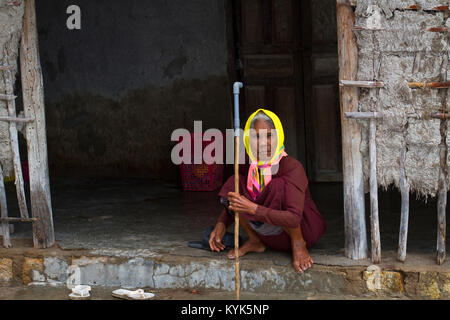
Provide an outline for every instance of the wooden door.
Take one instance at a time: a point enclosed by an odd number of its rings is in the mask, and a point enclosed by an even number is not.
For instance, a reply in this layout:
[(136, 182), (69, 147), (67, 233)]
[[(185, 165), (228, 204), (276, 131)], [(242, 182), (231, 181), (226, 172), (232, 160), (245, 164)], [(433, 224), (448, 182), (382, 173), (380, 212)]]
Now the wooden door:
[(275, 112), (279, 117), (284, 127), (286, 152), (290, 155), (298, 159), (306, 166), (304, 124), (304, 114), (302, 88), (301, 51), (301, 37), (298, 31), (301, 27), (299, 18), (300, 14), (299, 1), (295, 0), (234, 0), (235, 19), (237, 34), (238, 62), (240, 78), (244, 83), (242, 119), (246, 119), (252, 112), (261, 107)]
[(286, 152), (300, 161), (306, 169), (309, 179), (313, 181), (338, 181), (341, 177), (339, 110), (337, 84), (337, 69), (327, 68), (337, 62), (336, 35), (330, 37), (329, 33), (332, 28), (328, 27), (324, 35), (320, 38), (313, 34), (311, 25), (314, 20), (310, 16), (314, 5), (309, 4), (314, 0), (233, 0), (233, 8), (235, 59), (239, 80), (244, 82), (244, 90), (242, 98), (241, 118), (245, 119), (260, 106), (273, 111), (279, 116), (284, 128)]
[(342, 181), (342, 162), (341, 139), (338, 75), (337, 31), (336, 16), (336, 0), (302, 0), (302, 13), (303, 40), (306, 46), (303, 52), (304, 78), (304, 94), (305, 104), (307, 159), (311, 179), (315, 181)]

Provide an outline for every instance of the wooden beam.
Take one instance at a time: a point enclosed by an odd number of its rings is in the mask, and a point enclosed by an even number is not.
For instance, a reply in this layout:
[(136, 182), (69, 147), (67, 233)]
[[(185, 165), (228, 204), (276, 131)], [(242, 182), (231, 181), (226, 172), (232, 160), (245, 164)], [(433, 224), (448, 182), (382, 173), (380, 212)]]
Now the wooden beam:
[(55, 241), (49, 179), (46, 133), (43, 81), (39, 57), (35, 9), (35, 0), (25, 0), (23, 24), (20, 52), (20, 60), (23, 96), (24, 113), (26, 117), (35, 119), (34, 123), (28, 123), (25, 128), (27, 143), (30, 183), (30, 192), (32, 216), (38, 218), (37, 222), (33, 224), (33, 240), (35, 248), (47, 248), (53, 246)]
[[(5, 187), (4, 183), (3, 170), (1, 164), (0, 165), (0, 217), (2, 218), (6, 218), (8, 217), (7, 208), (7, 204)], [(10, 234), (9, 225), (8, 221), (2, 221), (1, 226), (2, 224), (2, 230), (3, 246), (7, 248), (9, 248), (13, 245), (11, 245)]]
[(375, 88), (379, 88), (384, 87), (384, 83), (380, 81), (364, 81), (358, 80), (360, 81), (352, 80), (340, 80), (339, 85), (341, 86), (352, 87), (356, 87)]
[(406, 260), (407, 238), (408, 233), (409, 213), (409, 186), (407, 185), (405, 168), (406, 154), (406, 143), (405, 138), (402, 144), (402, 148), (400, 154), (400, 179), (401, 201), (401, 219), (400, 224), (399, 239), (397, 259), (403, 262)]
[(15, 0), (13, 1), (8, 2), (7, 1), (6, 6), (18, 6), (23, 2), (20, 0)]
[(428, 28), (427, 31), (431, 32), (444, 33), (448, 33), (450, 29), (446, 27), (430, 27), (432, 28)]
[[(417, 4), (413, 4), (403, 8), (406, 10), (415, 10), (434, 11), (449, 11), (450, 9), (450, 7), (447, 5), (441, 5), (429, 8), (423, 8), (419, 5)], [(351, 5), (356, 8), (358, 0), (350, 0)], [(402, 8), (398, 8), (401, 10), (402, 10)]]
[(372, 262), (376, 264), (381, 262), (381, 254), (380, 231), (379, 226), (378, 203), (378, 195), (377, 191), (378, 189), (377, 185), (376, 168), (377, 161), (376, 160), (376, 118), (371, 118), (369, 126), (369, 147), (370, 169), (370, 175), (369, 179), (370, 187), (371, 218), (371, 248)]
[(18, 97), (14, 95), (4, 94), (0, 94), (0, 100), (4, 100), (8, 101), (13, 100), (17, 98)]
[(447, 194), (447, 174), (446, 170), (447, 148), (443, 143), (440, 147), (440, 168), (439, 172), (438, 193), (438, 200), (437, 204), (438, 212), (438, 219), (437, 242), (437, 262), (440, 266), (445, 260), (446, 256), (446, 216)]
[[(385, 117), (384, 113), (382, 112), (374, 111), (376, 112), (345, 112), (344, 114), (346, 118), (350, 119), (354, 119), (363, 120), (375, 118), (376, 119), (381, 119)], [(407, 115), (407, 118), (414, 119), (418, 119), (429, 120), (430, 118), (435, 119), (439, 119), (446, 120), (450, 119), (450, 113), (423, 113), (422, 115), (418, 115), (410, 114)]]
[[(17, 126), (16, 122), (9, 122), (9, 130), (11, 143), (11, 147), (13, 155), (13, 162), (14, 166), (15, 180), (16, 192), (19, 206), (20, 214), (22, 218), (27, 218), (29, 217), (24, 186), (24, 182), (21, 163), (19, 147)], [(5, 79), (6, 91), (8, 95), (12, 95), (14, 93), (13, 76), (10, 70), (5, 70), (4, 73)], [(17, 116), (15, 103), (14, 99), (7, 102), (8, 113), (10, 117), (15, 117)], [(4, 58), (3, 65), (6, 66), (7, 60), (7, 56), (10, 54), (6, 50), (6, 54)]]
[(345, 112), (345, 116), (350, 119), (370, 119), (374, 118), (376, 119), (383, 118), (383, 113), (379, 112)]
[[(448, 123), (444, 113), (440, 122), (441, 141), (440, 148), (440, 164), (438, 188), (438, 211), (437, 250), (437, 263), (440, 265), (444, 263), (446, 256), (446, 207), (447, 203), (448, 179), (448, 167), (447, 163), (448, 153), (447, 139)], [(441, 67), (441, 81), (447, 81), (448, 61), (448, 53), (444, 57)], [(447, 112), (448, 102), (447, 104), (448, 90), (442, 91), (443, 101), (443, 113)]]
[[(347, 119), (344, 115), (345, 112), (357, 111), (359, 94), (357, 88), (353, 87), (340, 87), (340, 104), (342, 139), (343, 174), (344, 194), (345, 245), (345, 255), (352, 259), (364, 259), (368, 257), (367, 236), (366, 232), (365, 209), (364, 184), (362, 165), (362, 156), (359, 149), (362, 141), (361, 132), (358, 122)], [(358, 54), (355, 36), (353, 32), (354, 18), (354, 13), (349, 0), (337, 0), (337, 27), (338, 41), (339, 73), (339, 79), (351, 80), (355, 80), (357, 75), (358, 59)]]
[(444, 82), (408, 82), (408, 86), (411, 88), (426, 88), (437, 89), (450, 88), (450, 82), (446, 81)]
[(0, 121), (12, 122), (16, 122), (25, 123), (32, 122), (35, 120), (31, 118), (28, 118), (14, 117), (6, 116), (0, 116)]
[(28, 218), (10, 217), (1, 217), (0, 220), (2, 222), (13, 222), (17, 223), (24, 222), (30, 222), (32, 223), (37, 221), (39, 219), (35, 218)]
[(432, 113), (430, 117), (432, 118), (446, 120), (450, 118), (450, 114), (448, 113)]
[[(447, 5), (441, 5), (439, 6), (432, 7), (428, 9), (423, 8), (425, 9), (422, 10), (427, 11), (447, 11), (449, 10), (449, 6)], [(419, 4), (414, 4), (409, 6), (405, 9), (412, 10), (420, 10), (422, 9)]]
[(431, 10), (436, 11), (448, 11), (450, 10), (450, 6), (448, 5), (441, 5), (439, 6), (438, 6), (431, 8)]

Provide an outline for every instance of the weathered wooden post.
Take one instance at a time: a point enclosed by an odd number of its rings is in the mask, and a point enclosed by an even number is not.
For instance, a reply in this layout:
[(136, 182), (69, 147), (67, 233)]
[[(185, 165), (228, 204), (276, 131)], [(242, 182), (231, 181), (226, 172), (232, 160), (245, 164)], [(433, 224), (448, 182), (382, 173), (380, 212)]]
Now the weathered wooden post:
[(46, 248), (52, 246), (55, 241), (50, 191), (47, 152), (46, 129), (43, 84), (43, 80), (39, 57), (35, 9), (35, 0), (25, 0), (24, 5), (24, 14), (22, 36), (20, 50), (20, 61), (24, 111), (25, 117), (34, 119), (34, 121), (26, 124), (26, 134), (30, 181), (31, 210), (33, 217), (37, 218), (37, 221), (33, 223), (33, 236), (34, 246), (38, 248)]
[[(447, 198), (448, 186), (447, 182), (448, 178), (448, 167), (447, 163), (448, 155), (447, 139), (448, 123), (444, 116), (440, 124), (440, 131), (442, 136), (440, 146), (439, 144), (440, 156), (440, 163), (438, 187), (438, 219), (437, 242), (437, 262), (440, 266), (444, 263), (446, 256), (446, 216)], [(441, 71), (441, 81), (447, 83), (448, 55), (446, 54), (443, 60)], [(442, 94), (444, 98), (443, 101), (442, 111), (445, 115), (447, 111), (448, 99), (448, 92), (446, 88)]]
[(1, 164), (0, 165), (0, 217), (2, 218), (1, 223), (2, 230), (3, 246), (7, 248), (11, 247), (10, 233), (9, 228), (9, 224), (8, 220), (2, 220), (6, 218), (7, 218), (7, 205), (6, 194), (3, 175), (3, 170)]
[[(358, 111), (358, 88), (347, 86), (340, 86), (340, 105), (342, 137), (343, 174), (344, 192), (345, 243), (345, 255), (352, 259), (364, 259), (368, 257), (367, 239), (365, 217), (365, 208), (364, 185), (362, 165), (362, 156), (359, 149), (362, 140), (360, 127), (357, 121), (352, 121), (346, 118), (344, 114), (346, 112)], [(337, 0), (337, 31), (338, 37), (339, 75), (339, 80), (356, 80), (358, 63), (358, 54), (355, 36), (353, 35), (354, 19), (354, 13), (349, 0)]]
[(401, 218), (399, 236), (399, 241), (397, 259), (403, 262), (406, 260), (407, 238), (408, 233), (409, 211), (409, 184), (407, 183), (406, 176), (405, 166), (406, 156), (406, 134), (405, 132), (400, 157), (400, 177), (401, 199)]
[[(11, 147), (13, 155), (13, 159), (15, 176), (15, 181), (17, 197), (19, 205), (20, 212), (21, 218), (27, 218), (29, 217), (24, 186), (24, 182), (21, 164), (19, 148), (18, 135), (17, 124), (14, 120), (9, 123), (9, 130), (11, 142)], [(11, 71), (8, 67), (7, 62), (8, 51), (5, 49), (5, 54), (3, 60), (4, 73), (6, 90), (8, 96), (14, 96), (13, 76)], [(8, 113), (9, 117), (13, 118), (17, 117), (16, 107), (14, 98), (10, 100), (7, 100)]]

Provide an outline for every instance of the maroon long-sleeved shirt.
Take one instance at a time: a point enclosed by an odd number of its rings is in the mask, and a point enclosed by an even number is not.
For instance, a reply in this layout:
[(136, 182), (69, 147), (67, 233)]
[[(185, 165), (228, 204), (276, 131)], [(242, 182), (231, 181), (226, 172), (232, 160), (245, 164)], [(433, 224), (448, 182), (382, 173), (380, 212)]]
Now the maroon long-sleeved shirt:
[[(258, 196), (254, 201), (246, 188), (247, 177), (249, 168), (249, 164), (240, 166), (240, 177), (239, 175), (240, 188), (239, 193), (258, 205), (255, 215), (245, 214), (240, 215), (249, 220), (262, 222), (282, 227), (292, 228), (297, 227), (300, 223), (304, 239), (311, 243), (315, 243), (325, 231), (327, 227), (326, 223), (312, 199), (308, 186), (308, 180), (304, 169), (301, 163), (297, 160), (289, 156), (282, 158), (279, 164), (278, 172), (273, 176), (271, 181)], [(225, 182), (218, 195), (226, 198), (229, 191), (235, 191), (234, 182), (234, 175)], [(233, 217), (224, 210), (219, 218), (227, 227), (234, 222)]]

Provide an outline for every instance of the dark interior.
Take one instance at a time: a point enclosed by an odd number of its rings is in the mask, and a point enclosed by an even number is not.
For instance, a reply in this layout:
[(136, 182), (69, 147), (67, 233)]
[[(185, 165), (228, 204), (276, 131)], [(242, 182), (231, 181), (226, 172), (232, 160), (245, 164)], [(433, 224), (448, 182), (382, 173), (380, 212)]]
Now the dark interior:
[[(308, 175), (313, 199), (329, 224), (329, 230), (313, 250), (343, 255), (344, 229), (336, 25), (334, 0), (230, 0), (168, 1), (70, 0), (41, 0), (36, 3), (40, 56), (44, 78), (49, 166), (56, 237), (69, 243), (85, 237), (87, 244), (121, 242), (127, 246), (146, 246), (146, 241), (156, 242), (161, 239), (197, 240), (202, 229), (216, 220), (220, 207), (216, 200), (216, 192), (188, 192), (181, 189), (179, 168), (170, 162), (170, 153), (174, 144), (169, 137), (176, 127), (192, 130), (194, 120), (203, 120), (203, 129), (214, 128), (224, 130), (232, 127), (232, 83), (240, 80), (245, 84), (241, 97), (241, 124), (260, 105), (278, 114), (285, 128), (287, 153), (301, 161)], [(434, 255), (436, 236), (436, 199), (417, 199), (411, 195), (408, 252), (424, 252)], [(396, 189), (380, 190), (379, 202), (382, 250), (397, 250), (400, 209), (400, 194)], [(78, 4), (82, 11), (82, 30), (68, 30), (66, 26), (66, 7), (72, 4)], [(11, 210), (17, 210), (14, 187), (11, 182), (8, 186), (8, 203)], [(17, 225), (13, 237), (30, 237), (29, 225)], [(159, 224), (167, 239), (147, 235), (155, 230), (144, 226)], [(141, 240), (125, 241), (130, 232), (122, 233), (124, 223), (135, 235), (142, 234)], [(232, 164), (225, 167), (225, 178), (232, 174)], [(369, 222), (369, 198), (366, 194), (366, 215)]]

